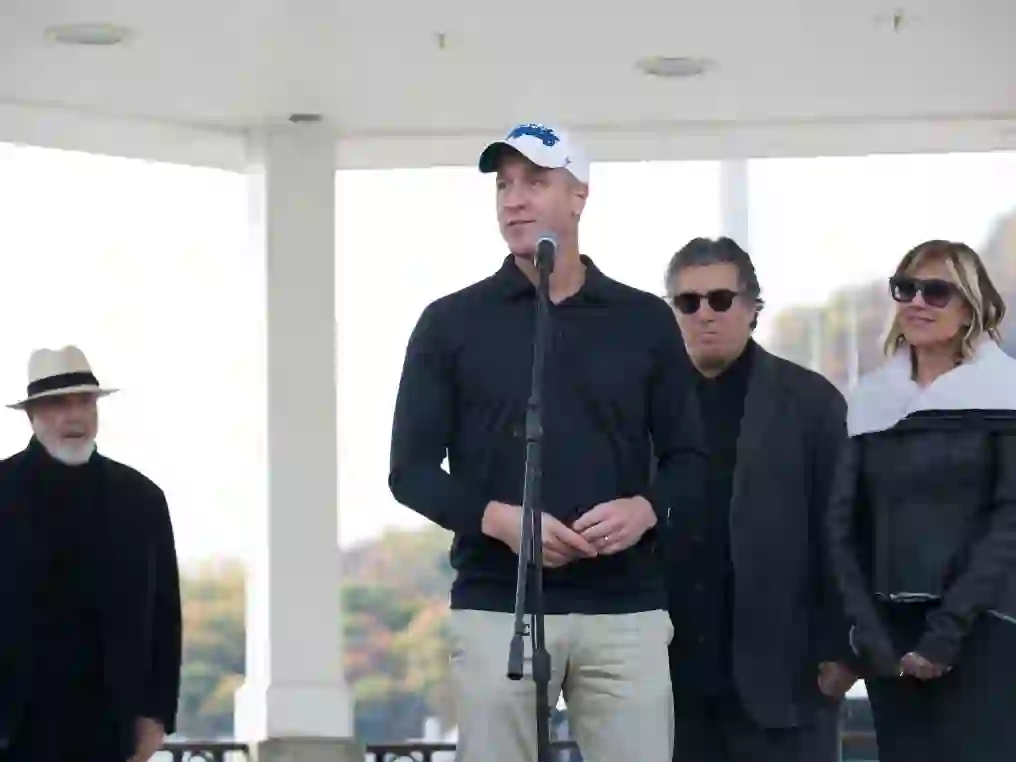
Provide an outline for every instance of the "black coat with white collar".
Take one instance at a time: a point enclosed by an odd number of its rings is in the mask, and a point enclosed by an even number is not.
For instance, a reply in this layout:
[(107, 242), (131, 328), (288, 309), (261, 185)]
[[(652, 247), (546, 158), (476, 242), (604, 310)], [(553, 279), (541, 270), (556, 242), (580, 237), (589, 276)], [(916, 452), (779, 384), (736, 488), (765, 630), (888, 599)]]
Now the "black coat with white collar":
[(830, 546), (849, 614), (855, 626), (855, 643), (880, 672), (893, 673), (902, 654), (894, 651), (889, 634), (878, 615), (876, 602), (924, 601), (934, 605), (924, 636), (910, 647), (934, 663), (950, 665), (977, 617), (991, 613), (1016, 621), (1016, 410), (924, 410), (912, 413), (891, 428), (853, 436), (842, 461), (829, 515)]

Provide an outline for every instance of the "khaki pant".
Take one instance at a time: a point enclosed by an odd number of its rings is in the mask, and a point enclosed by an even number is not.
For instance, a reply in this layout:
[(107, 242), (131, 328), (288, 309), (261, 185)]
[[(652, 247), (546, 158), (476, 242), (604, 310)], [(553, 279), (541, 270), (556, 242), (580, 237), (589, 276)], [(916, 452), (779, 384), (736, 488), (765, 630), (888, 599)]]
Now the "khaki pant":
[[(586, 762), (671, 762), (674, 736), (674, 712), (667, 648), (674, 632), (668, 614), (660, 610), (626, 615), (546, 615), (546, 645), (553, 665), (549, 689), (551, 708), (562, 693), (568, 708), (569, 726)], [(532, 762), (536, 759), (535, 692), (530, 669), (530, 640), (526, 638), (526, 678), (517, 682), (506, 677), (508, 650), (513, 631), (513, 614), (466, 610), (451, 611), (451, 672), (455, 694), (459, 736), (456, 762)]]

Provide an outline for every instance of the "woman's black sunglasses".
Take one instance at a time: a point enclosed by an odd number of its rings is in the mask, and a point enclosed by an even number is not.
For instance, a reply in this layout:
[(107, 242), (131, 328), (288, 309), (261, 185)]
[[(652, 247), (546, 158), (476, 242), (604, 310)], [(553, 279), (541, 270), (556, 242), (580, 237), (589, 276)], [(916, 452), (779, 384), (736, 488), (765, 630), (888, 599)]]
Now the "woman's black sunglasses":
[(703, 298), (707, 303), (712, 311), (719, 313), (728, 311), (739, 293), (728, 289), (716, 289), (703, 294), (691, 292), (683, 292), (673, 296), (670, 303), (683, 314), (689, 315), (698, 312)]
[(910, 303), (915, 299), (918, 293), (922, 295), (924, 302), (931, 307), (939, 308), (946, 307), (958, 293), (957, 287), (952, 282), (942, 279), (922, 279), (901, 275), (897, 275), (890, 279), (890, 292), (893, 299), (900, 303)]

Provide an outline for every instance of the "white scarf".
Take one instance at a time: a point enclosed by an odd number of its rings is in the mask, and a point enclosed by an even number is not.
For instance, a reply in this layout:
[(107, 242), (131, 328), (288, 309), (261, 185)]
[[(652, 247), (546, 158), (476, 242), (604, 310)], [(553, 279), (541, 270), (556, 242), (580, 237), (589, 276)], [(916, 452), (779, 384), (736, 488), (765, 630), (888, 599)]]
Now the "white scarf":
[(1016, 360), (1004, 353), (993, 340), (987, 339), (981, 341), (970, 359), (940, 377), (923, 389), (913, 379), (909, 347), (900, 348), (883, 366), (864, 377), (850, 396), (847, 425), (850, 437), (886, 430), (913, 413), (924, 410), (1016, 410)]

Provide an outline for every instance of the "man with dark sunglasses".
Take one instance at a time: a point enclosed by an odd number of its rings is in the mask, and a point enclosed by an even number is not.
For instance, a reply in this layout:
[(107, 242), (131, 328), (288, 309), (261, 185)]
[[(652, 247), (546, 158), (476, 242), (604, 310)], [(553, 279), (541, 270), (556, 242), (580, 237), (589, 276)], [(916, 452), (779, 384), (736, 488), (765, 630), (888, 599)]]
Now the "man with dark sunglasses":
[(675, 762), (830, 762), (839, 758), (838, 703), (855, 681), (848, 632), (823, 549), (823, 515), (840, 446), (845, 439), (845, 402), (839, 391), (822, 376), (767, 353), (751, 338), (763, 303), (752, 258), (734, 240), (695, 238), (673, 256), (666, 273), (668, 298), (694, 366), (709, 459), (706, 500), (673, 506), (664, 540), (669, 606), (675, 629), (670, 655), (675, 704)]

